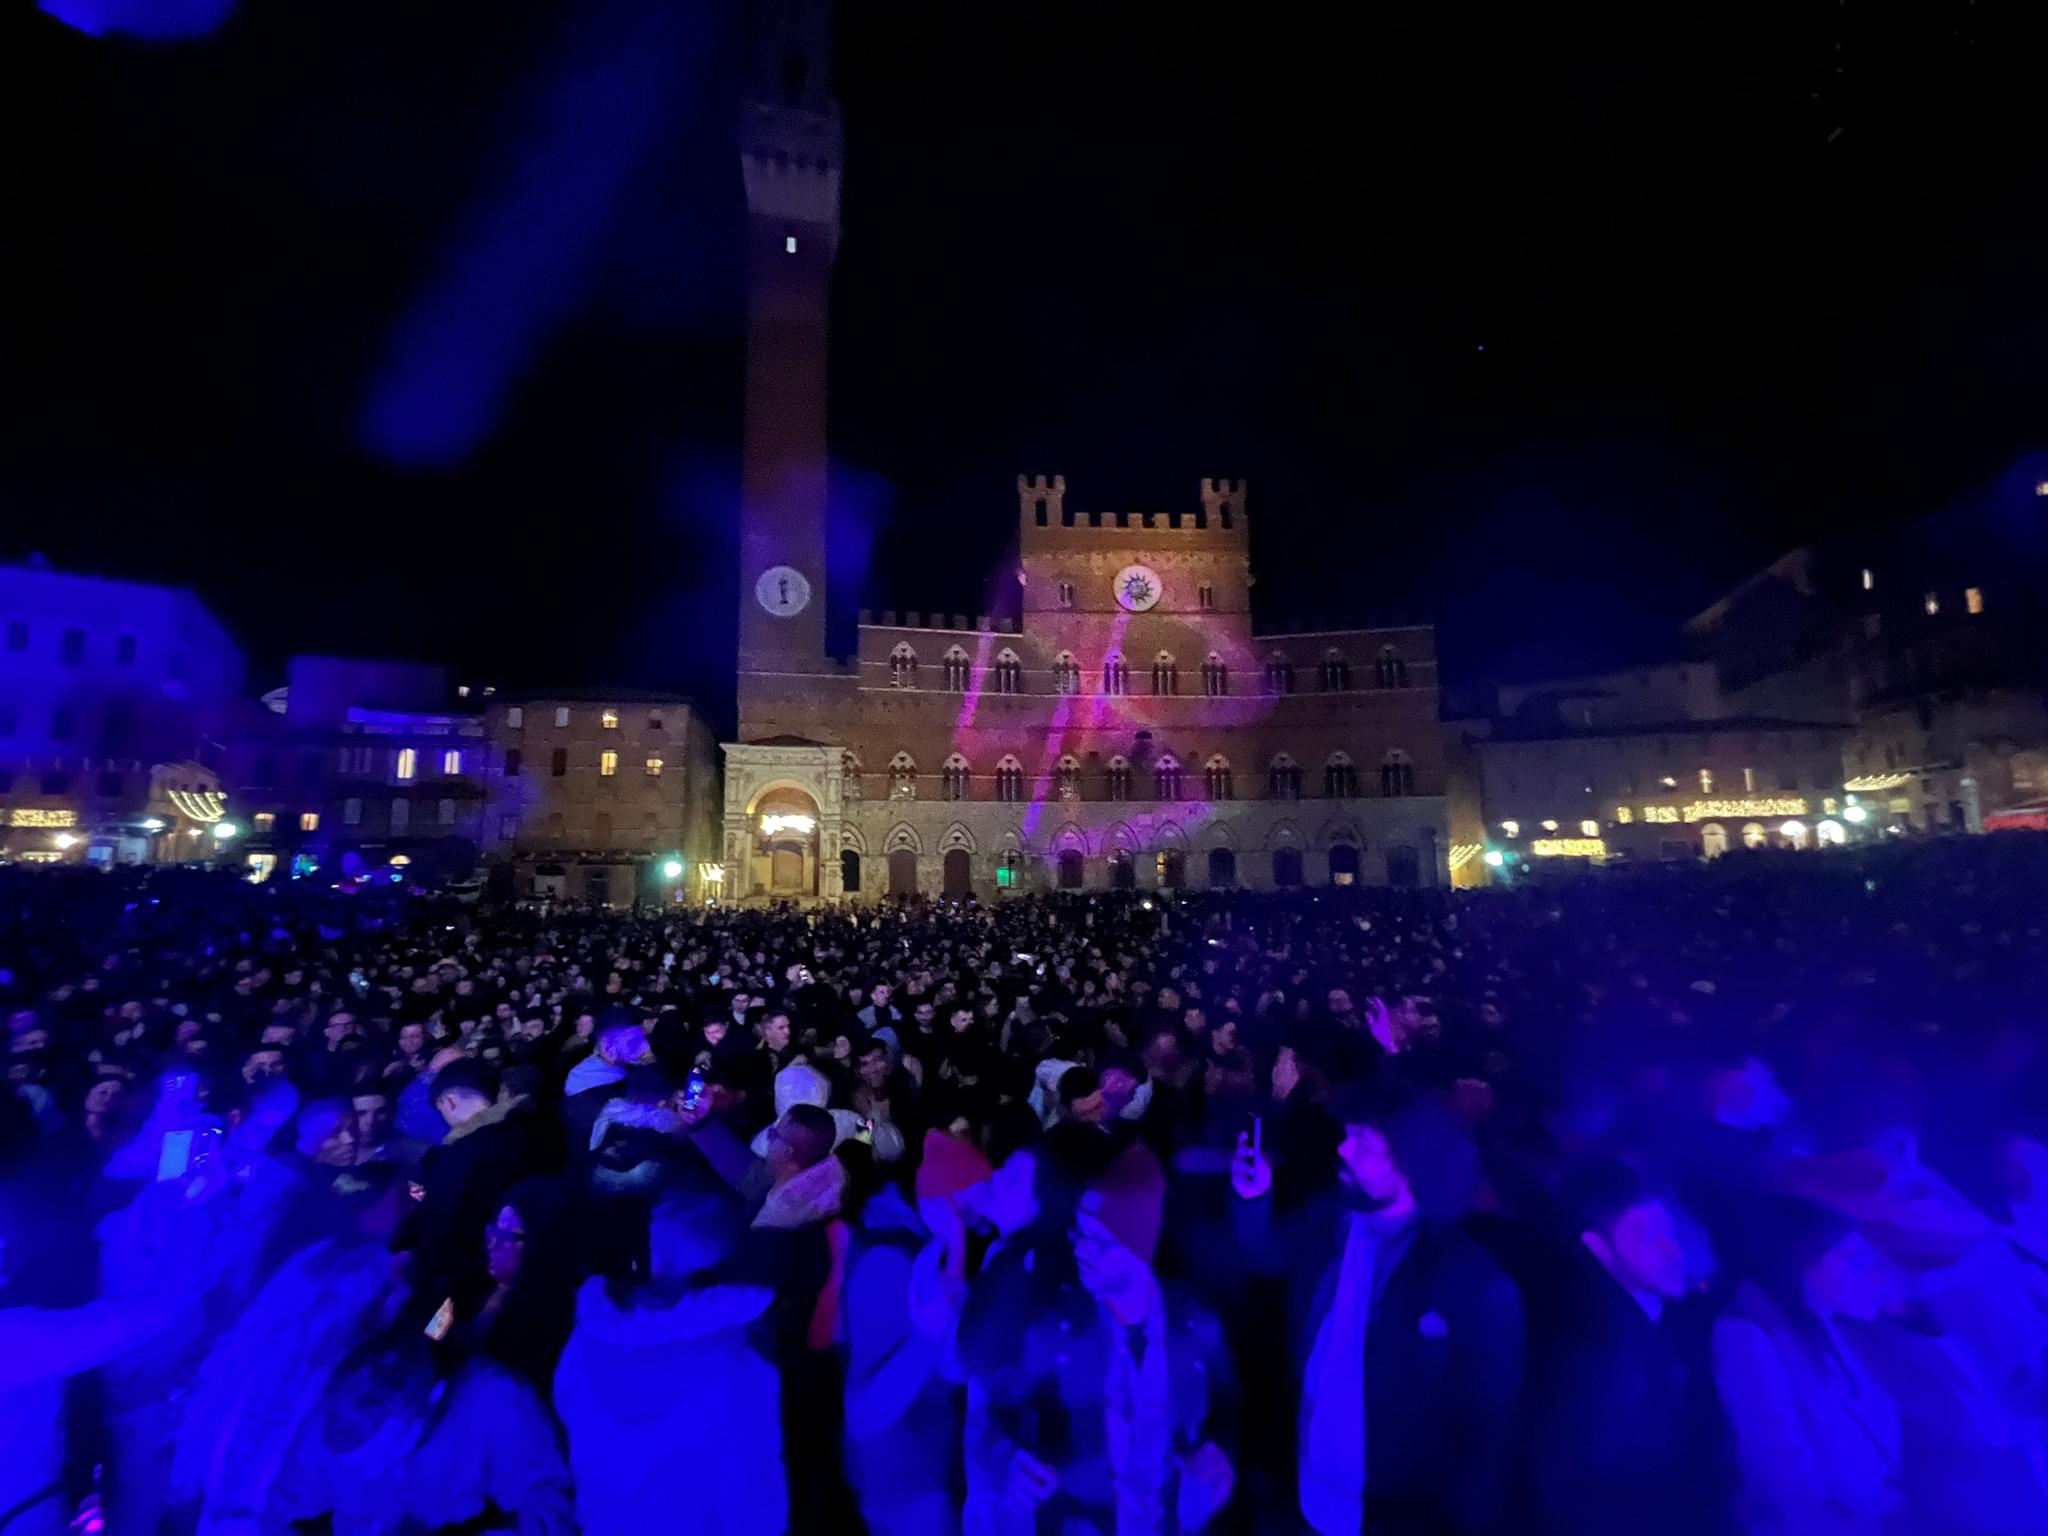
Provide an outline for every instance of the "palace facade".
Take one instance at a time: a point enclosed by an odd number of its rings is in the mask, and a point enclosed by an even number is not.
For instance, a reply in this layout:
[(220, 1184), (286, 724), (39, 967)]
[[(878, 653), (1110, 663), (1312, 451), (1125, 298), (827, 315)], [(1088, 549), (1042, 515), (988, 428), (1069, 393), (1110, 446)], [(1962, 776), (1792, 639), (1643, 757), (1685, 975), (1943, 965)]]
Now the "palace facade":
[(1079, 511), (1060, 476), (1018, 478), (1020, 617), (864, 612), (853, 658), (826, 653), (826, 359), (831, 275), (839, 237), (840, 120), (827, 83), (830, 9), (813, 0), (779, 8), (760, 40), (759, 69), (738, 137), (750, 215), (737, 740), (725, 746), (724, 889), (735, 899), (828, 899), (912, 894), (991, 897), (1019, 890), (1447, 882), (1446, 751), (1439, 715), (1434, 634), (1427, 626), (1261, 635), (1253, 626), (1247, 488), (1242, 480), (1202, 479), (1197, 500), (1169, 513)]

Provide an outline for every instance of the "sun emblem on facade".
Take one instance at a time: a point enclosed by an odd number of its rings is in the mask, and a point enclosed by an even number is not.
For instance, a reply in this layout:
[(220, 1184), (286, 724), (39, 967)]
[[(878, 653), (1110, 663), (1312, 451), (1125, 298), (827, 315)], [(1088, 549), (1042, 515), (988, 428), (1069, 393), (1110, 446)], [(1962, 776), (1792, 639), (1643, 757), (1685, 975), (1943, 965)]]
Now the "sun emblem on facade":
[(1114, 579), (1114, 594), (1117, 602), (1124, 609), (1131, 612), (1141, 612), (1151, 609), (1160, 599), (1163, 593), (1163, 585), (1157, 574), (1142, 564), (1133, 564), (1119, 571)]

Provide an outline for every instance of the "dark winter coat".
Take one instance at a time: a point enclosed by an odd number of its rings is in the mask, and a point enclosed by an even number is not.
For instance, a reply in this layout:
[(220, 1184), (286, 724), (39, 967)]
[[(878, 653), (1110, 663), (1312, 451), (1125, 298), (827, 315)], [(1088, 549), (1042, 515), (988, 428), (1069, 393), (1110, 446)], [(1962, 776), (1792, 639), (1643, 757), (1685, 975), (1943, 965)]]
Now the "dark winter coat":
[[(1501, 1520), (1512, 1464), (1524, 1362), (1524, 1320), (1520, 1296), (1509, 1277), (1465, 1230), (1455, 1223), (1420, 1221), (1379, 1245), (1365, 1352), (1365, 1529), (1377, 1536), (1430, 1536), (1493, 1531)], [(1333, 1189), (1278, 1226), (1270, 1224), (1270, 1197), (1240, 1203), (1239, 1242), (1287, 1277), (1296, 1393), (1336, 1290), (1349, 1209)]]

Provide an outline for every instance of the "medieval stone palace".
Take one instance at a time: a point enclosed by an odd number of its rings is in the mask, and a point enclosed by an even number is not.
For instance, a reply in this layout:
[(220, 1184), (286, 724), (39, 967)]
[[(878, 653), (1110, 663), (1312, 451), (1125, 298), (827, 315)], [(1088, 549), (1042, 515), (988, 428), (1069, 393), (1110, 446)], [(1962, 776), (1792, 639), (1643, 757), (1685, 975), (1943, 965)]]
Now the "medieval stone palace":
[(1447, 879), (1446, 776), (1433, 633), (1428, 627), (1260, 635), (1252, 626), (1248, 495), (1243, 481), (1204, 478), (1186, 506), (1164, 513), (1079, 511), (1062, 476), (1018, 478), (1020, 619), (864, 612), (854, 658), (829, 657), (826, 642), (826, 369), (830, 286), (839, 231), (841, 123), (828, 83), (830, 16), (824, 0), (778, 8), (738, 137), (750, 216), (737, 741), (727, 745), (723, 845), (728, 899), (829, 899), (915, 893), (988, 898), (1029, 889), (1442, 883)]

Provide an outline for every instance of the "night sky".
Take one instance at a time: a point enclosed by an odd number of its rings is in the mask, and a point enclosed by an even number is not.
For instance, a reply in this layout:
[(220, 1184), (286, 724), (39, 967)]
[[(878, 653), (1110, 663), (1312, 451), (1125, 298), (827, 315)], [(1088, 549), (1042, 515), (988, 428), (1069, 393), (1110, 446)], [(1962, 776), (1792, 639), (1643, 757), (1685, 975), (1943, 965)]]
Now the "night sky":
[[(850, 149), (832, 375), (839, 498), (834, 605), (985, 611), (1014, 530), (1017, 472), (1064, 472), (1079, 507), (1192, 508), (1201, 475), (1249, 476), (1262, 620), (1433, 616), (1455, 681), (1630, 659), (1668, 648), (1671, 628), (1723, 586), (1802, 538), (1896, 521), (1965, 496), (2048, 436), (2048, 117), (2037, 105), (2044, 8), (2022, 3), (1478, 6), (904, 4), (841, 4), (838, 78)], [(0, 556), (193, 585), (244, 639), (260, 686), (291, 650), (414, 656), (513, 684), (613, 682), (691, 690), (724, 722), (732, 688), (741, 195), (729, 134), (742, 72), (738, 8), (649, 1), (245, 0), (220, 32), (174, 43), (87, 37), (17, 4), (0, 18)]]

